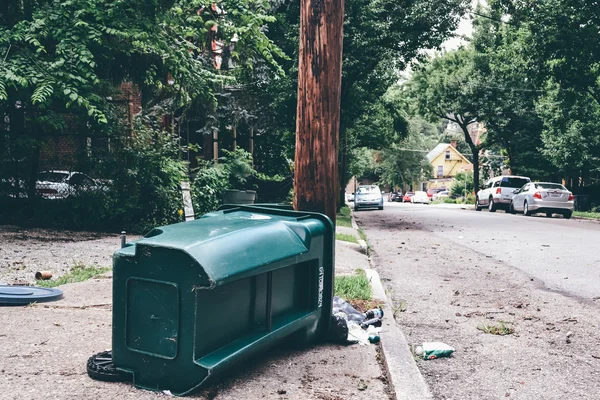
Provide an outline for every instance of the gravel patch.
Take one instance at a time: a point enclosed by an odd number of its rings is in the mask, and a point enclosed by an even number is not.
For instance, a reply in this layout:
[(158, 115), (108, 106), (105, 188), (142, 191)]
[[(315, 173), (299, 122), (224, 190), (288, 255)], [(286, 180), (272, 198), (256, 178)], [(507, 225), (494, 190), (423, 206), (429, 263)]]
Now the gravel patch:
[[(35, 284), (35, 272), (43, 270), (52, 271), (53, 279), (68, 273), (74, 265), (82, 265), (104, 267), (112, 267), (112, 254), (120, 248), (120, 235), (104, 233), (25, 228), (4, 225), (0, 227), (0, 284)], [(128, 237), (129, 241), (138, 237)]]

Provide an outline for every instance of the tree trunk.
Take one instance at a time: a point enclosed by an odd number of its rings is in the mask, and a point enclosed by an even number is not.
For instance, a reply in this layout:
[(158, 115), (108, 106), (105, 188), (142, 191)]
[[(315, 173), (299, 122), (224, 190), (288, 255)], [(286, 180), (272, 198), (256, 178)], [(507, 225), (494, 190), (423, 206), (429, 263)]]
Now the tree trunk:
[(319, 212), (325, 214), (335, 222), (337, 193), (339, 189), (338, 172), (338, 141), (340, 122), (340, 99), (344, 4), (343, 0), (301, 0), (300, 13), (300, 35), (296, 140), (295, 167), (295, 188), (294, 209)]
[(473, 142), (468, 130), (468, 124), (461, 123), (460, 121), (454, 121), (458, 123), (464, 134), (465, 140), (469, 146), (471, 150), (473, 159), (473, 189), (476, 195), (479, 188), (479, 147)]
[(473, 190), (476, 195), (479, 189), (479, 151), (478, 149), (474, 150), (472, 148), (473, 162)]

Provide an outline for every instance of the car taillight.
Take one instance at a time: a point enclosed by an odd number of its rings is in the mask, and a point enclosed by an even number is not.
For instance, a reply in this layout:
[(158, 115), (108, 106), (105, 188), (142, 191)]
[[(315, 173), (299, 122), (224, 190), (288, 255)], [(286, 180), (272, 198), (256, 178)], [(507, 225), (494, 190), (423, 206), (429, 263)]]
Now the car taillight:
[(537, 199), (542, 199), (542, 196), (540, 192), (537, 192), (532, 196)]
[(501, 194), (501, 189), (499, 186), (496, 191), (496, 194)]
[(568, 201), (574, 201), (574, 195), (571, 193), (569, 193)]

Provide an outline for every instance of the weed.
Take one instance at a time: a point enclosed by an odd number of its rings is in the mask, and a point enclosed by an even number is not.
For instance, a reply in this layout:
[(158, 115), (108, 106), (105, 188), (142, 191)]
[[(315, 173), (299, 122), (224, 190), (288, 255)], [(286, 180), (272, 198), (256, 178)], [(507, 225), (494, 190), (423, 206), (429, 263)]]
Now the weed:
[(501, 323), (494, 325), (485, 324), (477, 327), (477, 329), (478, 329), (485, 333), (496, 335), (508, 335), (514, 333), (514, 328), (505, 325), (504, 321), (498, 321)]
[(336, 233), (336, 240), (340, 240), (354, 243), (358, 243), (358, 239), (353, 235), (341, 233)]
[(403, 299), (402, 300), (394, 301), (392, 306), (393, 316), (395, 318), (397, 318), (398, 314), (402, 312), (406, 312), (407, 308), (407, 301)]
[(72, 267), (70, 272), (62, 276), (55, 280), (38, 280), (37, 285), (42, 287), (51, 288), (66, 284), (68, 283), (81, 282), (97, 276), (110, 270), (110, 268), (104, 267), (91, 266), (87, 266), (83, 264), (77, 264)]
[(337, 226), (348, 227), (352, 227), (351, 217), (349, 216), (345, 216), (338, 214), (337, 213), (336, 220), (336, 224)]
[(358, 233), (360, 237), (360, 238), (366, 242), (367, 242), (367, 238), (365, 233), (364, 232), (362, 228), (360, 228), (358, 229)]
[(353, 299), (364, 300), (371, 300), (372, 293), (369, 281), (363, 269), (358, 269), (356, 275), (352, 276), (344, 276), (336, 277), (334, 281), (334, 291), (335, 295), (349, 302)]

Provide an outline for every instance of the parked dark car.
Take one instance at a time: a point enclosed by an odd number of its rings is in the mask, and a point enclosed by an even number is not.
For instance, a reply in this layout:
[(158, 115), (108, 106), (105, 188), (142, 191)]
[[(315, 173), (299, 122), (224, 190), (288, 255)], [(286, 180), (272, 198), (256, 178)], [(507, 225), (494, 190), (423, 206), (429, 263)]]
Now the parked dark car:
[(388, 202), (401, 202), (403, 198), (402, 192), (398, 191), (393, 191), (388, 194)]

